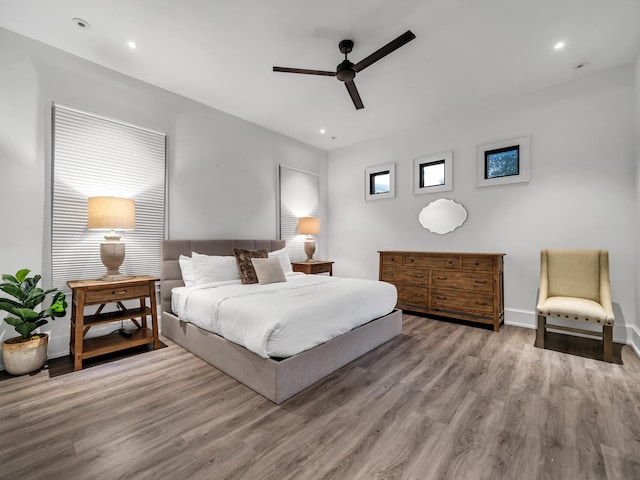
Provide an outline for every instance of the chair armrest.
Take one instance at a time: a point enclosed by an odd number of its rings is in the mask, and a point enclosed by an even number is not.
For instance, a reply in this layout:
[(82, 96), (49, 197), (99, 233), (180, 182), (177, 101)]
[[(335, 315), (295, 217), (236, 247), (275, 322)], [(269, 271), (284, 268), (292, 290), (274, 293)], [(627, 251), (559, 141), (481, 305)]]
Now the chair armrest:
[(606, 312), (607, 314), (608, 320), (613, 321), (614, 317), (612, 309), (612, 305), (610, 284), (608, 251), (602, 249), (600, 256), (600, 303)]
[(540, 259), (540, 282), (538, 300), (536, 309), (538, 313), (541, 312), (542, 306), (548, 297), (548, 268), (547, 255), (545, 250), (542, 249)]

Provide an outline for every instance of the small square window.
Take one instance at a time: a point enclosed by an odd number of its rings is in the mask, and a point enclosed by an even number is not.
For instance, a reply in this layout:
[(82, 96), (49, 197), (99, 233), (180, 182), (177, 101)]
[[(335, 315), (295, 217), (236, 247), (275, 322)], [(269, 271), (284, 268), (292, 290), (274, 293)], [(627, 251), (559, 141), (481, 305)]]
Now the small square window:
[(369, 193), (372, 195), (384, 194), (390, 192), (390, 173), (388, 170), (370, 174), (370, 186)]
[(525, 183), (529, 181), (530, 161), (530, 155), (529, 150), (530, 136), (521, 137), (478, 146), (476, 157), (476, 186), (481, 187), (503, 185), (517, 183)]
[(421, 163), (419, 167), (420, 169), (420, 188), (438, 186), (445, 184), (445, 160), (439, 160), (433, 162)]
[(453, 151), (433, 155), (423, 156), (414, 158), (414, 195), (440, 192), (452, 190), (452, 171)]
[(395, 163), (391, 163), (365, 168), (365, 199), (368, 200), (391, 198), (395, 196)]

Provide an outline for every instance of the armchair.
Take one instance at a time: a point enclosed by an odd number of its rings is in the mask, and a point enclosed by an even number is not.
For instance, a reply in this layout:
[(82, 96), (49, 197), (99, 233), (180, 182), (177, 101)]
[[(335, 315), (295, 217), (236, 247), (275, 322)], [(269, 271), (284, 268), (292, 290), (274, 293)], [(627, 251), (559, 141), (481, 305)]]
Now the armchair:
[[(541, 251), (540, 280), (540, 290), (536, 309), (538, 322), (536, 342), (537, 347), (544, 348), (546, 328), (600, 337), (603, 341), (604, 361), (613, 362), (612, 344), (612, 330), (614, 322), (611, 299), (608, 254), (608, 250), (571, 250), (547, 249)], [(587, 322), (602, 325), (602, 332), (551, 324), (547, 324), (547, 317), (554, 317), (566, 320)]]

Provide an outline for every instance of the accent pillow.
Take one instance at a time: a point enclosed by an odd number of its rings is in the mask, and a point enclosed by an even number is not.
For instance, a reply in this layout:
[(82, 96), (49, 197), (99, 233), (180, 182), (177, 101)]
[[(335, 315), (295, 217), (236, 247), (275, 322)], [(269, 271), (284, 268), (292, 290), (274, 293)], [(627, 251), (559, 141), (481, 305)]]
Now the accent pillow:
[(192, 256), (195, 275), (195, 283), (198, 284), (213, 282), (235, 280), (239, 280), (240, 278), (235, 258), (234, 256), (215, 256), (203, 255), (192, 251)]
[(278, 256), (266, 258), (252, 258), (251, 261), (255, 270), (259, 284), (267, 284), (287, 281)]
[(283, 249), (272, 252), (269, 252), (268, 257), (277, 257), (279, 258), (282, 269), (285, 274), (293, 272), (290, 258), (286, 252), (285, 254)]
[(194, 267), (192, 258), (184, 255), (179, 255), (179, 264), (181, 271), (183, 281), (186, 287), (190, 287), (196, 284), (196, 280)]
[(242, 284), (253, 284), (258, 283), (258, 279), (255, 270), (251, 261), (252, 258), (268, 258), (268, 253), (267, 249), (244, 250), (242, 249), (234, 248), (235, 257), (237, 264), (237, 266)]

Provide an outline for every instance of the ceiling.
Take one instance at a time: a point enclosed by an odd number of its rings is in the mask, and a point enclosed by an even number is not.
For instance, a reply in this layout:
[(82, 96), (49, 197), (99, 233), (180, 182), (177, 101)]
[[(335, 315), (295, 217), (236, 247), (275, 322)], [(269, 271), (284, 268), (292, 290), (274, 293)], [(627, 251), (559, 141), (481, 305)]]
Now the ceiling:
[[(389, 134), (462, 109), (498, 102), (597, 72), (633, 63), (640, 51), (640, 0), (320, 0), (134, 0), (1, 0), (0, 5), (0, 26), (299, 140), (328, 151)], [(336, 78), (272, 72), (272, 65), (333, 71), (344, 56), (338, 50), (338, 41), (348, 38), (356, 43), (349, 57), (354, 64), (409, 29), (417, 38), (358, 74), (355, 82), (366, 108), (356, 111), (344, 86)], [(73, 25), (74, 16), (86, 20), (91, 28), (83, 30)], [(566, 47), (555, 51), (554, 44), (564, 40)], [(137, 43), (135, 51), (126, 45), (130, 41)], [(585, 68), (575, 68), (586, 61)]]

